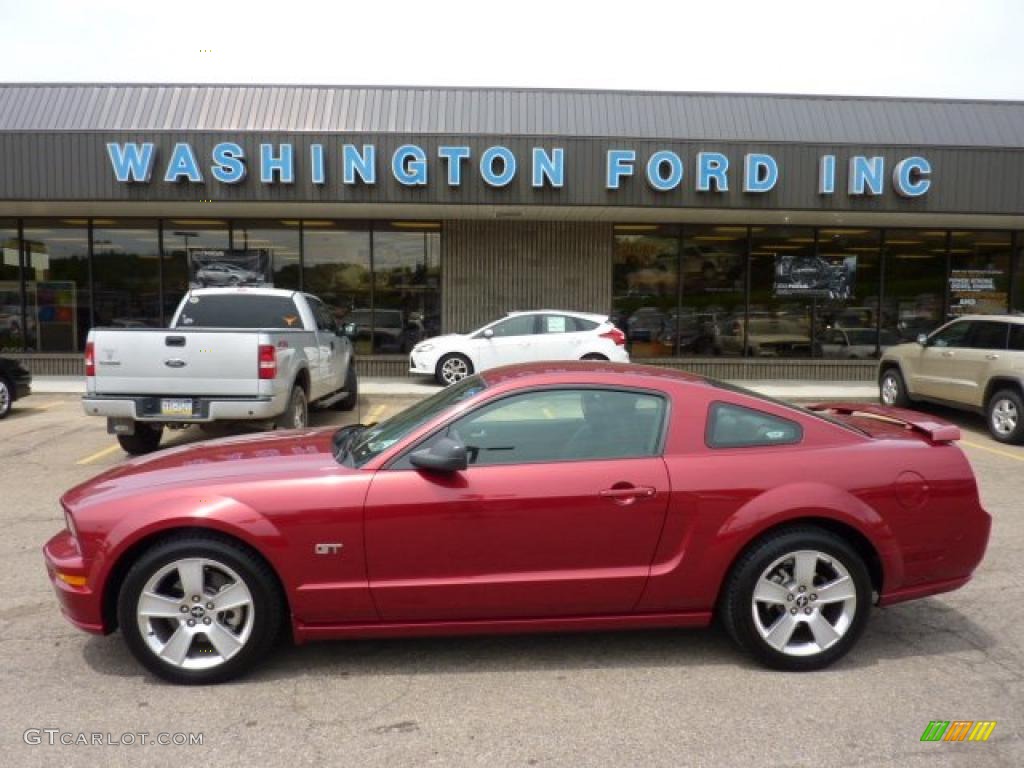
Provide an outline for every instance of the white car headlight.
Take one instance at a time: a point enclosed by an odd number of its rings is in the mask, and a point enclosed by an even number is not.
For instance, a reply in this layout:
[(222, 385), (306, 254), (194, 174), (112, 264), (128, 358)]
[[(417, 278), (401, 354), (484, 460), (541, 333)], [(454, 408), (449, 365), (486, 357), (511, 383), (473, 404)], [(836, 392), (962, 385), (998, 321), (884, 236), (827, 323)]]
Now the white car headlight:
[(433, 344), (428, 343), (424, 343), (414, 347), (413, 352), (427, 352), (433, 349)]

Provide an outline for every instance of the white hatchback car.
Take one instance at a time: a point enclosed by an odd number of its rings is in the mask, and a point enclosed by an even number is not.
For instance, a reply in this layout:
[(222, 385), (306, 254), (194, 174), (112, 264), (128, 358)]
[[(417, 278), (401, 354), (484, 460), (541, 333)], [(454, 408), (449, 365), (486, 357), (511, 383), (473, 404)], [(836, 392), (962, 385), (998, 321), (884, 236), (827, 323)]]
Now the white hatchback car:
[(410, 352), (410, 372), (434, 376), (442, 386), (454, 383), (477, 371), (515, 363), (551, 360), (604, 360), (616, 362), (629, 362), (629, 355), (625, 348), (625, 335), (611, 323), (607, 315), (592, 314), (557, 310), (538, 310), (511, 313), (468, 334), (452, 334), (430, 338), (419, 343)]

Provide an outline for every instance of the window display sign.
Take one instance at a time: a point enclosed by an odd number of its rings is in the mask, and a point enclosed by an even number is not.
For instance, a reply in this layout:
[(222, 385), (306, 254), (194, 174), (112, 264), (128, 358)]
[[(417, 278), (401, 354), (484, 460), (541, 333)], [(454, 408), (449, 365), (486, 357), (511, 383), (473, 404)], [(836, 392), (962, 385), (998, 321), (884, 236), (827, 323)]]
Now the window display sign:
[(998, 284), (1003, 282), (1005, 275), (1003, 270), (991, 268), (981, 269), (951, 269), (949, 280), (950, 315), (955, 316), (967, 314), (996, 314), (1005, 312), (1007, 305), (1007, 292), (999, 289)]
[(191, 288), (247, 286), (272, 286), (270, 249), (189, 249), (188, 256), (190, 283)]
[(778, 297), (787, 296), (839, 300), (845, 300), (853, 298), (857, 264), (857, 256), (844, 256), (838, 257), (785, 254), (775, 254), (774, 295)]

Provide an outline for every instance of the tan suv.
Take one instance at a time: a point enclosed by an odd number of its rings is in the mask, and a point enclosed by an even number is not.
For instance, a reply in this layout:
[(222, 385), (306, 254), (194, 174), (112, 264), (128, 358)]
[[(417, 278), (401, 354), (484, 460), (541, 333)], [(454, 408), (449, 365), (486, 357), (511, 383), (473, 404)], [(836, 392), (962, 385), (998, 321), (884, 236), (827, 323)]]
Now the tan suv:
[(987, 316), (963, 316), (927, 335), (921, 334), (916, 342), (891, 347), (885, 351), (879, 365), (880, 400), (885, 405), (906, 407), (917, 401), (929, 401), (985, 414), (991, 435), (998, 441), (1008, 443), (1024, 443), (1024, 316)]

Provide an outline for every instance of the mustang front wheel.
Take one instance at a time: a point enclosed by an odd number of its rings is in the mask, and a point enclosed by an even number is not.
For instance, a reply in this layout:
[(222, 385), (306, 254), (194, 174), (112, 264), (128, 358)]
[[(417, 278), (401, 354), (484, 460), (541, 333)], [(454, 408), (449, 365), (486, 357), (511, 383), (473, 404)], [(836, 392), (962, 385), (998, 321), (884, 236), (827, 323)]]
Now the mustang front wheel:
[(128, 572), (119, 595), (118, 621), (127, 643), (135, 657), (154, 674), (175, 683), (219, 683), (243, 673), (264, 654), (276, 638), (281, 620), (280, 597), (276, 582), (267, 565), (242, 546), (217, 538), (190, 535), (168, 539), (145, 552)]
[(774, 668), (799, 671), (823, 668), (844, 655), (852, 646), (865, 625), (871, 604), (871, 581), (861, 557), (842, 539), (827, 531), (815, 528), (795, 528), (767, 537), (753, 546), (734, 567), (723, 598), (722, 617), (728, 631), (738, 644), (752, 653), (761, 663)]

